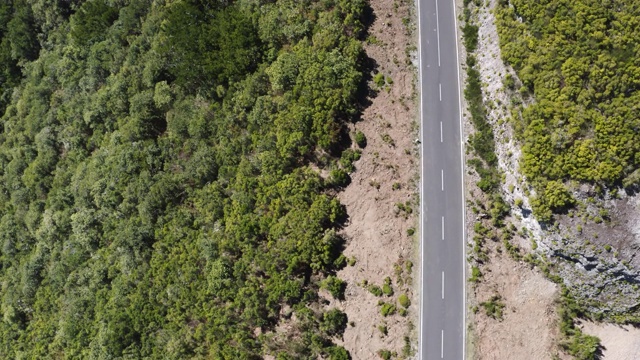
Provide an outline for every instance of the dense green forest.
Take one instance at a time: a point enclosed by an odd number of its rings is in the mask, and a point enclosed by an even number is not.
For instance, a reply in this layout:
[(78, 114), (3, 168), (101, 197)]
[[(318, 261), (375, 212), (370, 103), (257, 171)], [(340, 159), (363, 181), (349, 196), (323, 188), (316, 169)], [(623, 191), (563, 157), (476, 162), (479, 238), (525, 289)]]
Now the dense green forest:
[[(348, 320), (340, 310), (322, 311), (317, 294), (321, 280), (345, 264), (337, 229), (347, 218), (343, 207), (333, 196), (347, 182), (357, 151), (343, 151), (350, 143), (345, 124), (359, 115), (358, 96), (362, 82), (363, 53), (359, 39), (365, 31), (366, 0), (4, 0), (0, 6), (0, 104), (2, 111), (0, 142), (0, 359), (254, 359), (270, 353), (281, 359), (348, 359), (348, 353), (331, 341), (342, 333)], [(310, 165), (328, 169), (331, 176), (324, 180)], [(289, 323), (280, 336), (273, 330), (284, 321)]]
[(523, 143), (522, 171), (537, 191), (537, 198), (533, 200), (534, 211), (541, 220), (548, 220), (553, 212), (569, 207), (574, 201), (564, 183), (568, 180), (591, 183), (601, 190), (619, 186), (635, 191), (640, 183), (640, 28), (640, 2), (633, 0), (500, 0), (496, 15), (503, 59), (515, 69), (523, 84), (521, 93), (534, 95), (535, 103), (522, 111), (514, 111), (513, 122), (517, 135)]

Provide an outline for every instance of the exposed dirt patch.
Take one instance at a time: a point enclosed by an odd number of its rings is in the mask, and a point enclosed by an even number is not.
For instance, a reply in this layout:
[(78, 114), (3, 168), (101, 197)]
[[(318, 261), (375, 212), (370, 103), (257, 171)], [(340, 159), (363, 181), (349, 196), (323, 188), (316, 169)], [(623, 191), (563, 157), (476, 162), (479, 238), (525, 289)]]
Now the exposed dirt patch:
[[(489, 247), (492, 254), (489, 264), (483, 268), (483, 280), (475, 290), (473, 296), (478, 306), (474, 321), (476, 345), (475, 351), (476, 359), (550, 359), (557, 351), (555, 340), (557, 336), (556, 323), (557, 318), (555, 300), (557, 296), (557, 286), (546, 279), (537, 271), (522, 263), (516, 262), (506, 254), (498, 253), (500, 246), (496, 243)], [(480, 304), (487, 301), (496, 294), (500, 296), (499, 302), (503, 304), (502, 317), (495, 319), (487, 315), (486, 309)]]
[(596, 336), (601, 339), (601, 344), (603, 347), (603, 355), (601, 360), (637, 360), (640, 353), (640, 329), (628, 325), (624, 326), (609, 324), (598, 324), (591, 322), (584, 322), (581, 326), (584, 332), (590, 335)]
[[(371, 97), (371, 103), (363, 114), (362, 121), (354, 125), (352, 131), (359, 130), (367, 136), (367, 146), (363, 149), (361, 159), (355, 163), (357, 170), (351, 174), (352, 182), (338, 196), (347, 209), (349, 221), (343, 232), (347, 242), (345, 257), (357, 259), (355, 265), (347, 267), (338, 273), (339, 277), (347, 282), (344, 301), (333, 300), (330, 295), (326, 295), (330, 307), (336, 307), (348, 314), (349, 324), (340, 343), (349, 351), (353, 359), (376, 359), (378, 350), (385, 349), (402, 356), (406, 336), (411, 336), (412, 321), (418, 314), (409, 262), (414, 259), (415, 239), (407, 234), (410, 228), (416, 227), (417, 199), (417, 170), (419, 166), (414, 140), (417, 136), (417, 113), (414, 96), (415, 70), (411, 65), (410, 52), (414, 42), (407, 27), (412, 16), (413, 2), (404, 0), (372, 0), (370, 4), (375, 16), (365, 48), (368, 55), (374, 62), (373, 76), (381, 72), (384, 78), (371, 86), (379, 91)], [(405, 317), (397, 313), (384, 317), (380, 310), (379, 301), (393, 303), (400, 310), (398, 296), (406, 293), (412, 302)], [(392, 278), (393, 295), (377, 297), (370, 292), (364, 282), (382, 287), (385, 277)], [(397, 208), (397, 203), (406, 204), (412, 213)], [(387, 335), (382, 334), (381, 325), (387, 326)]]

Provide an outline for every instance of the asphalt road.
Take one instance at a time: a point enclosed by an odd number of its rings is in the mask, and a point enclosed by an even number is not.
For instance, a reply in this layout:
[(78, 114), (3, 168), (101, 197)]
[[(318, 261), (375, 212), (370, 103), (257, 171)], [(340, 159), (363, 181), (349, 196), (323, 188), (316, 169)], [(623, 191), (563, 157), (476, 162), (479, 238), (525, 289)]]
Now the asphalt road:
[(419, 349), (421, 359), (428, 360), (443, 359), (460, 360), (465, 358), (465, 258), (463, 218), (463, 198), (460, 117), (460, 93), (455, 13), (453, 0), (418, 0), (419, 29), (420, 89), (422, 161), (421, 207), (422, 267), (420, 330)]

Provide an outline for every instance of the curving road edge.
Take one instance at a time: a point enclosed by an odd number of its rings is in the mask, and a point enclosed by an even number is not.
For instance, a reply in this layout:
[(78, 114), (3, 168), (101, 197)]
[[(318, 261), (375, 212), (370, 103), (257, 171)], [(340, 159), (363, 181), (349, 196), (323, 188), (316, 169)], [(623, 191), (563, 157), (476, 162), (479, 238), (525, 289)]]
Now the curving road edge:
[(459, 71), (458, 30), (455, 0), (416, 0), (418, 17), (418, 36), (421, 140), (420, 228), (421, 280), (419, 342), (418, 347), (419, 359), (434, 360), (439, 359), (464, 360), (466, 352), (466, 259), (464, 185), (464, 148), (462, 128), (462, 103)]

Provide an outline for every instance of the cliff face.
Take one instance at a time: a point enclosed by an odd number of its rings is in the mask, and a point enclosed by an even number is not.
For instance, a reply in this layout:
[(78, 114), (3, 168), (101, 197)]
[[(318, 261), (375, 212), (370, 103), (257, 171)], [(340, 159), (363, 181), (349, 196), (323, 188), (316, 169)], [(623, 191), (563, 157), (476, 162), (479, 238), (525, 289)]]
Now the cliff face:
[(488, 111), (487, 117), (494, 129), (499, 167), (503, 175), (502, 191), (505, 199), (512, 207), (512, 221), (528, 240), (514, 244), (532, 253), (542, 255), (551, 266), (551, 275), (557, 275), (589, 312), (616, 321), (634, 320), (640, 313), (640, 260), (638, 256), (640, 248), (640, 200), (637, 196), (618, 190), (601, 191), (594, 187), (569, 181), (566, 185), (576, 202), (576, 206), (564, 214), (556, 214), (552, 225), (539, 224), (532, 214), (532, 207), (528, 199), (538, 195), (520, 171), (522, 159), (522, 143), (515, 139), (513, 118), (536, 101), (533, 97), (521, 91), (523, 85), (512, 68), (504, 64), (500, 50), (497, 27), (491, 11), (495, 9), (496, 1), (488, 1), (488, 8), (483, 8), (478, 12), (479, 38), (476, 58), (483, 85), (484, 101)]
[[(623, 194), (620, 198), (604, 200), (598, 204), (572, 210), (568, 214), (557, 216), (558, 226), (545, 231), (538, 241), (546, 248), (545, 253), (557, 266), (557, 272), (564, 282), (585, 305), (590, 312), (603, 315), (617, 321), (637, 316), (640, 304), (640, 260), (638, 256), (640, 248), (640, 219), (639, 198)], [(575, 193), (577, 198), (583, 197), (588, 202), (588, 193)], [(579, 212), (587, 215), (578, 216)]]

